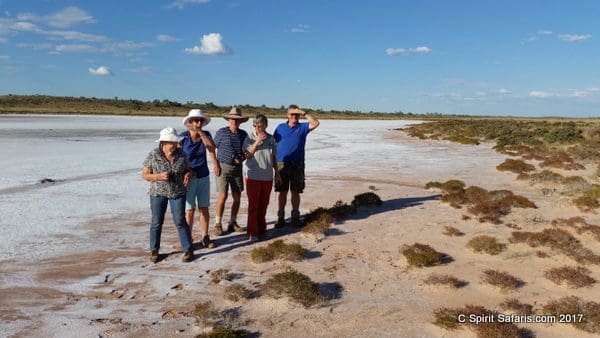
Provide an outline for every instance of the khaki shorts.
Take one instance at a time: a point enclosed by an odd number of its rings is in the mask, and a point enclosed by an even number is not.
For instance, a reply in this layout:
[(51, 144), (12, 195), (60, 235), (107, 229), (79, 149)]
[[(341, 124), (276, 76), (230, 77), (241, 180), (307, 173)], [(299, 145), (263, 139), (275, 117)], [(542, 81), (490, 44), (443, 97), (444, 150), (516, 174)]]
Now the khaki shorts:
[(281, 184), (275, 184), (275, 191), (278, 192), (291, 190), (293, 192), (302, 193), (305, 187), (305, 170), (303, 162), (293, 162), (285, 163), (279, 162), (278, 165), (280, 169)]
[(232, 192), (240, 192), (244, 191), (243, 174), (242, 165), (233, 165), (225, 163), (220, 162), (221, 171), (220, 176), (216, 177), (217, 192), (222, 193), (228, 193), (228, 188), (229, 186)]

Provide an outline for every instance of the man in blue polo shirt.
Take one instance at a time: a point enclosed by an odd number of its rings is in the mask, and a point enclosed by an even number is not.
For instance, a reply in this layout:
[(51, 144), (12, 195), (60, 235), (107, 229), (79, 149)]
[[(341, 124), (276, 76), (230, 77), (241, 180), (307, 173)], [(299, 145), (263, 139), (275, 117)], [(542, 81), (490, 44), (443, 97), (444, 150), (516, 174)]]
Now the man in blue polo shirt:
[[(273, 135), (277, 143), (277, 160), (280, 171), (281, 180), (280, 183), (275, 185), (275, 191), (279, 192), (278, 203), (278, 219), (274, 227), (279, 228), (284, 226), (285, 210), (288, 190), (291, 190), (291, 198), (292, 210), (291, 215), (293, 226), (300, 226), (300, 214), (299, 210), (300, 202), (300, 195), (303, 191), (305, 187), (304, 163), (305, 159), (305, 144), (308, 133), (318, 127), (320, 123), (310, 112), (306, 113), (297, 106), (292, 104), (288, 108), (287, 113), (288, 121), (280, 124), (276, 129)], [(305, 116), (309, 123), (299, 123), (300, 116)]]
[(210, 118), (203, 113), (200, 109), (192, 109), (184, 119), (183, 123), (189, 130), (180, 134), (181, 139), (180, 144), (185, 153), (191, 169), (195, 174), (195, 178), (191, 179), (186, 190), (186, 220), (190, 229), (190, 234), (193, 234), (192, 230), (194, 222), (194, 213), (197, 205), (200, 215), (199, 220), (201, 236), (201, 241), (204, 247), (214, 249), (215, 245), (210, 239), (208, 232), (210, 197), (210, 183), (209, 172), (206, 153), (209, 152), (211, 157), (215, 174), (219, 175), (219, 170), (217, 160), (215, 154), (215, 145), (210, 133), (202, 129), (205, 126), (210, 122)]

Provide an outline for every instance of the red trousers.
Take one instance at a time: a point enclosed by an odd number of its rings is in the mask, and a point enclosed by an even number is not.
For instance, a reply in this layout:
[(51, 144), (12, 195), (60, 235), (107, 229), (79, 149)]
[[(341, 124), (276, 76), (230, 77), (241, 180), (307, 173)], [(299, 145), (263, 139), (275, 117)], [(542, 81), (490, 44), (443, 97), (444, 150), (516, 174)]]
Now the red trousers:
[(270, 198), (270, 195), (273, 183), (272, 181), (259, 181), (246, 178), (246, 188), (248, 199), (248, 209), (247, 232), (247, 236), (255, 236), (264, 234), (266, 231), (266, 213)]

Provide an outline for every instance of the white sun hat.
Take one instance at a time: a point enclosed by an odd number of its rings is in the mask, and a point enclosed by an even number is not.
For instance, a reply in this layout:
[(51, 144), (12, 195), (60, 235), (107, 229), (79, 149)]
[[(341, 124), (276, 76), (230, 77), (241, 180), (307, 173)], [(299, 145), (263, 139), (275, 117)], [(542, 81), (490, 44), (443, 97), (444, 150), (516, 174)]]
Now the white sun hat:
[(157, 142), (179, 142), (180, 138), (178, 137), (177, 132), (173, 127), (166, 127), (160, 131), (160, 135), (158, 140), (154, 141)]
[(183, 125), (187, 125), (188, 120), (192, 118), (198, 118), (202, 119), (202, 125), (203, 127), (207, 125), (210, 121), (210, 117), (206, 116), (202, 110), (198, 109), (191, 109), (188, 114), (183, 120)]

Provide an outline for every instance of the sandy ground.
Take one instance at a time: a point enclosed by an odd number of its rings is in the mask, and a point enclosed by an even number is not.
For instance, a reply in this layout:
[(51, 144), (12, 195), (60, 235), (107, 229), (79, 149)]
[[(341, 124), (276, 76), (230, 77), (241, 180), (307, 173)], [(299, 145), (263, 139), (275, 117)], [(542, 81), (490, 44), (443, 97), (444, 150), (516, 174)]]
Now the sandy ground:
[[(471, 146), (412, 139), (397, 131), (388, 131), (384, 142), (400, 142), (413, 147), (426, 147), (420, 158), (393, 166), (370, 164), (370, 170), (340, 169), (308, 172), (306, 192), (303, 196), (302, 208), (305, 212), (320, 206), (330, 207), (336, 200), (351, 201), (354, 195), (374, 188), (385, 203), (379, 207), (360, 209), (359, 213), (335, 225), (330, 235), (319, 241), (294, 229), (269, 230), (269, 241), (250, 246), (243, 235), (235, 234), (217, 238), (218, 249), (198, 249), (193, 263), (182, 263), (174, 227), (169, 217), (163, 233), (162, 254), (166, 256), (157, 264), (150, 263), (146, 256), (149, 212), (93, 220), (86, 224), (87, 236), (52, 238), (66, 245), (88, 243), (88, 249), (64, 256), (43, 259), (34, 264), (25, 264), (17, 259), (0, 262), (0, 336), (97, 337), (192, 337), (207, 329), (198, 326), (190, 313), (197, 303), (211, 299), (219, 310), (231, 310), (233, 323), (257, 335), (295, 337), (316, 336), (475, 337), (470, 330), (447, 331), (432, 324), (434, 309), (441, 307), (459, 307), (471, 303), (500, 311), (499, 305), (506, 297), (514, 297), (538, 309), (549, 300), (571, 295), (598, 301), (598, 286), (576, 289), (555, 285), (542, 275), (547, 268), (577, 264), (567, 256), (542, 248), (550, 257), (538, 258), (535, 249), (521, 244), (509, 244), (508, 250), (497, 256), (475, 253), (466, 247), (468, 240), (477, 235), (490, 234), (507, 244), (512, 229), (505, 226), (460, 219), (466, 210), (454, 209), (439, 201), (439, 190), (424, 190), (424, 183), (434, 180), (462, 179), (469, 185), (478, 185), (488, 189), (508, 189), (528, 197), (538, 205), (539, 209), (516, 209), (503, 220), (518, 224), (524, 231), (539, 231), (549, 226), (553, 218), (577, 216), (581, 214), (558, 194), (544, 195), (540, 187), (515, 180), (515, 174), (498, 172), (494, 167), (506, 157), (491, 150), (489, 145)], [(307, 309), (287, 299), (273, 299), (263, 296), (234, 303), (223, 299), (223, 288), (231, 283), (241, 283), (253, 289), (287, 266), (291, 266), (313, 279), (330, 299), (325, 306)], [(276, 262), (254, 264), (250, 259), (250, 249), (278, 238), (301, 244), (310, 250), (309, 258), (298, 263)], [(401, 245), (423, 242), (452, 257), (452, 262), (432, 268), (410, 268), (400, 251)], [(481, 271), (487, 268), (504, 270), (524, 280), (526, 284), (515, 292), (504, 292), (480, 282)], [(593, 337), (566, 324), (518, 324), (540, 337)], [(451, 274), (469, 282), (466, 287), (455, 289), (427, 285), (422, 280), (434, 272)], [(222, 268), (236, 273), (234, 281), (211, 282), (210, 272)], [(586, 247), (600, 254), (598, 242), (586, 235), (576, 235)], [(448, 224), (466, 233), (461, 237), (448, 237), (441, 233)], [(274, 220), (276, 199), (272, 196), (268, 219)], [(600, 267), (588, 266), (594, 278), (600, 281)], [(585, 214), (588, 223), (600, 223), (596, 214)]]

